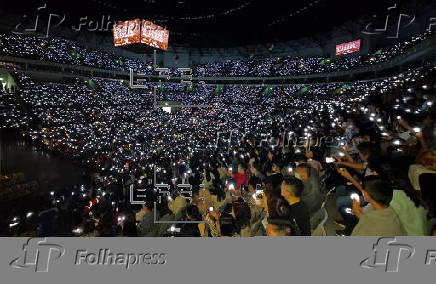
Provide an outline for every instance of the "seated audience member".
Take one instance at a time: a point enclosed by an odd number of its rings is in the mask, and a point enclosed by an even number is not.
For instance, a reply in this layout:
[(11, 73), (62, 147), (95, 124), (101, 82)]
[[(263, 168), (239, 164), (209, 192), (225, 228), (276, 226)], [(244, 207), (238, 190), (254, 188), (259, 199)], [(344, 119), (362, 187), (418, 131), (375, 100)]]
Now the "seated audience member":
[(268, 215), (267, 201), (267, 197), (262, 188), (261, 192), (253, 193), (252, 197), (251, 206), (251, 213), (252, 217), (251, 222), (251, 236), (266, 236), (266, 227)]
[(371, 175), (377, 175), (378, 173), (380, 163), (378, 151), (375, 150), (373, 145), (369, 142), (362, 142), (357, 147), (360, 159), (364, 162), (345, 161), (341, 160), (335, 163), (338, 166), (343, 166), (351, 168), (357, 171), (365, 177)]
[(250, 237), (251, 235), (251, 226), (250, 222), (251, 218), (251, 212), (250, 208), (246, 202), (241, 198), (238, 198), (238, 199), (232, 202), (232, 209), (231, 214), (234, 220), (235, 230), (234, 236), (241, 237)]
[(203, 173), (203, 178), (202, 183), (205, 189), (210, 191), (214, 189), (214, 184), (215, 176), (212, 172), (209, 167), (206, 167)]
[(402, 190), (393, 190), (393, 197), (390, 203), (390, 207), (396, 212), (408, 236), (421, 236), (428, 235), (428, 228), (427, 215), (428, 211), (424, 207), (421, 202), (416, 196), (413, 192)]
[(311, 235), (310, 218), (309, 212), (305, 204), (301, 200), (301, 195), (303, 191), (304, 187), (303, 183), (299, 180), (293, 177), (286, 177), (282, 183), (281, 188), (281, 194), (285, 200), (289, 203), (290, 207), (291, 218), (294, 220), (299, 229), (301, 235), (306, 236)]
[(122, 235), (126, 237), (138, 237), (138, 232), (137, 227), (135, 221), (135, 216), (132, 211), (130, 211), (125, 213), (125, 219), (122, 225)]
[(314, 159), (314, 155), (313, 151), (308, 151), (306, 154), (307, 159), (307, 163), (311, 166), (318, 171), (318, 173), (322, 170), (322, 166), (320, 162)]
[(183, 197), (179, 196), (174, 200), (168, 203), (164, 199), (162, 203), (158, 205), (160, 206), (159, 221), (162, 223), (155, 223), (152, 230), (145, 237), (161, 237), (167, 234), (168, 230), (171, 226), (171, 223), (168, 221), (179, 221), (183, 215), (183, 211), (187, 205), (186, 201)]
[[(141, 210), (145, 214), (142, 214), (142, 220), (139, 222), (138, 227), (138, 235), (140, 236), (144, 236), (148, 234), (148, 233), (152, 231), (154, 224), (153, 202), (146, 202)], [(158, 212), (155, 213), (158, 214)], [(159, 216), (156, 217), (159, 218)]]
[[(200, 232), (200, 228), (199, 224), (193, 223), (184, 223), (186, 224), (182, 224), (180, 231), (180, 236), (183, 237), (199, 237), (201, 236)], [(186, 209), (185, 217), (184, 220), (187, 221), (191, 221), (189, 222), (195, 221), (197, 222), (202, 221), (202, 216), (197, 206), (193, 205), (189, 205)]]
[(288, 164), (292, 162), (294, 158), (294, 154), (291, 150), (289, 146), (284, 146), (282, 150), (282, 157), (283, 164), (287, 165)]
[(272, 172), (272, 165), (275, 158), (275, 154), (273, 150), (269, 150), (266, 155), (266, 159), (264, 163), (263, 164), (262, 172), (268, 175), (269, 174)]
[(299, 164), (295, 171), (295, 177), (303, 182), (304, 186), (303, 191), (301, 195), (301, 201), (305, 204), (309, 211), (309, 214), (313, 214), (320, 209), (323, 201), (323, 197), (321, 193), (320, 188), (319, 176), (316, 172), (311, 166), (306, 163), (302, 163), (304, 164)]
[(248, 175), (246, 166), (243, 164), (239, 164), (238, 167), (238, 172), (233, 174), (232, 173), (232, 177), (236, 182), (236, 189), (241, 189), (241, 186), (246, 184), (248, 181), (248, 179), (249, 175)]
[(362, 193), (363, 192), (364, 199), (370, 203), (366, 208), (362, 208), (359, 201), (354, 200), (353, 207), (353, 214), (360, 219), (350, 236), (404, 236), (408, 234), (404, 229), (399, 217), (392, 207), (389, 207), (393, 197), (393, 190), (389, 182), (377, 176), (369, 176), (364, 180)]
[(265, 174), (261, 172), (262, 165), (263, 164), (258, 161), (256, 161), (251, 165), (250, 170), (250, 171), (252, 174), (253, 175), (260, 180), (263, 181), (265, 180), (266, 176)]
[(272, 163), (272, 170), (271, 174), (267, 177), (267, 179), (272, 185), (274, 190), (278, 192), (280, 192), (280, 187), (283, 180), (283, 175), (281, 172), (282, 167), (281, 163), (277, 160)]

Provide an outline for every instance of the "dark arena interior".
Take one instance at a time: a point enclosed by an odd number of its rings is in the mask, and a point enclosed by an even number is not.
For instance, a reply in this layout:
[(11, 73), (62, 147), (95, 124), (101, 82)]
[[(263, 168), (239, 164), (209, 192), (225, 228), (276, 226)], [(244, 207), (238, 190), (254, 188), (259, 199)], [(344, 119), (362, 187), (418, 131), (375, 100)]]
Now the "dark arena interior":
[(3, 1), (0, 7), (0, 237), (199, 237), (316, 236), (436, 236), (436, 2), (428, 0), (362, 2), (338, 0), (265, 1), (255, 0), (211, 1), (187, 0), (84, 0), (68, 1), (35, 0), (25, 2)]

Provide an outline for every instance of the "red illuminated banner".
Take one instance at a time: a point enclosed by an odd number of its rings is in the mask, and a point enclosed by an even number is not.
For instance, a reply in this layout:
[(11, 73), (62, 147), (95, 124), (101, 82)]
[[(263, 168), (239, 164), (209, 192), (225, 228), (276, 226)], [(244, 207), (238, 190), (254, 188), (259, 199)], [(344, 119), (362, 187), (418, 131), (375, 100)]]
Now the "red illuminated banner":
[(361, 49), (361, 39), (353, 41), (336, 45), (336, 55), (341, 55), (353, 53), (355, 52), (359, 52)]
[(121, 46), (127, 45), (140, 42), (141, 34), (141, 20), (137, 19), (134, 20), (122, 22), (114, 25), (113, 31), (114, 35), (114, 44), (116, 47)]
[(149, 21), (143, 21), (142, 25), (141, 34), (141, 43), (143, 43), (151, 46), (157, 48), (164, 50), (167, 50), (168, 48), (169, 31), (160, 26), (156, 25)]
[(167, 50), (168, 48), (169, 31), (164, 28), (157, 25), (149, 21), (141, 20), (138, 19), (130, 21), (122, 22), (114, 25), (113, 29), (114, 39), (114, 43), (115, 47), (124, 46), (134, 44), (145, 44), (158, 49)]

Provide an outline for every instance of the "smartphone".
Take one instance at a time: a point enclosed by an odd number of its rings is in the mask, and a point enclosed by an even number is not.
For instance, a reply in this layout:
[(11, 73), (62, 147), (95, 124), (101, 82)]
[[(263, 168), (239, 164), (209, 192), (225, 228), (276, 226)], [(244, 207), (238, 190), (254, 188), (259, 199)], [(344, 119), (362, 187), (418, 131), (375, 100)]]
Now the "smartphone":
[(325, 163), (334, 163), (336, 160), (332, 157), (326, 157), (325, 161), (327, 162)]
[(123, 215), (118, 216), (118, 220), (117, 218), (119, 224), (123, 222), (125, 220), (125, 216)]
[(341, 151), (338, 151), (337, 154), (337, 156), (341, 157), (345, 157), (345, 153)]
[(214, 207), (209, 207), (209, 212), (214, 211)]
[(353, 200), (360, 201), (360, 196), (356, 193), (352, 193), (350, 196), (351, 199)]
[(75, 228), (77, 229), (73, 229), (72, 232), (76, 234), (82, 234), (83, 233), (83, 229), (79, 228)]
[(254, 200), (259, 200), (263, 199), (263, 195), (264, 191), (262, 190), (256, 190), (254, 194), (252, 196)]

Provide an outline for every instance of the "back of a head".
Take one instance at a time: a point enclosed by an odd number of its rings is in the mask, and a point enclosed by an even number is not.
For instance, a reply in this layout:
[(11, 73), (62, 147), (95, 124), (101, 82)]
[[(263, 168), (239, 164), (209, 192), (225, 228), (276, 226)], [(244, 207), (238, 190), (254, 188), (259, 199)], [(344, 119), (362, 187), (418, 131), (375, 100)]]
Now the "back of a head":
[(305, 163), (307, 162), (307, 158), (305, 154), (301, 153), (297, 153), (295, 156), (295, 159), (294, 159), (296, 162)]
[(249, 226), (251, 217), (251, 211), (249, 206), (242, 198), (238, 198), (237, 200), (232, 202), (232, 206), (235, 214), (236, 223), (242, 228), (242, 227)]
[(289, 220), (281, 219), (268, 219), (267, 231), (267, 235), (270, 236), (292, 236), (292, 229), (291, 224)]
[(194, 221), (200, 221), (202, 220), (202, 216), (197, 206), (195, 205), (189, 205), (186, 209), (186, 213), (189, 218)]
[(372, 146), (371, 142), (363, 142), (359, 144), (358, 144), (357, 148), (359, 152), (363, 153), (362, 154), (370, 156), (372, 154), (373, 150), (373, 144)]
[(369, 176), (365, 178), (363, 183), (364, 189), (370, 196), (373, 200), (379, 204), (384, 206), (388, 206), (392, 200), (393, 196), (393, 189), (390, 182), (378, 176)]
[(259, 161), (255, 161), (252, 166), (254, 168), (258, 171), (261, 172), (262, 167), (262, 163)]
[(276, 157), (273, 161), (273, 165), (274, 165), (279, 168), (282, 169), (283, 167), (283, 163), (281, 159), (277, 158)]
[(292, 192), (295, 197), (301, 197), (301, 195), (304, 189), (304, 185), (303, 185), (302, 181), (294, 177), (286, 177), (283, 182), (286, 186), (286, 188), (292, 191)]
[(298, 165), (297, 168), (302, 169), (306, 171), (308, 179), (313, 174), (312, 171), (312, 167), (307, 163), (302, 163)]

